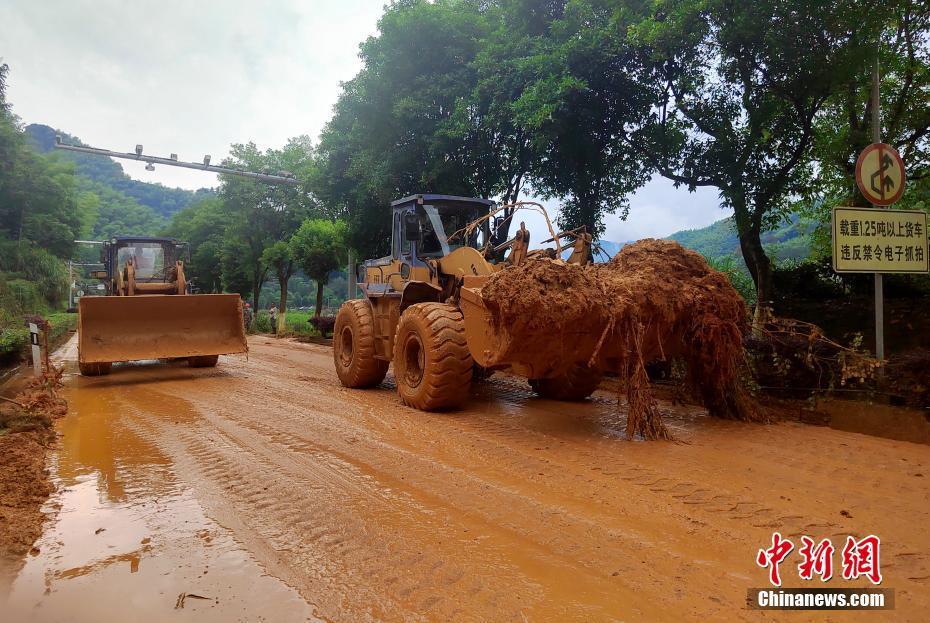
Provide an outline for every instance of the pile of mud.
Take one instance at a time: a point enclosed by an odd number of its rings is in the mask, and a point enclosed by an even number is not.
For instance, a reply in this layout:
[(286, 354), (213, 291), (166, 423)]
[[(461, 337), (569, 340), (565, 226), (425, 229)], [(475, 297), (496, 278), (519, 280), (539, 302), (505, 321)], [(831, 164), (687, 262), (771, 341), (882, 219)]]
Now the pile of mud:
[[(744, 303), (725, 275), (712, 269), (700, 255), (672, 241), (647, 239), (624, 247), (609, 263), (583, 266), (565, 264), (560, 261), (536, 260), (491, 276), (481, 293), (497, 327), (505, 327), (516, 343), (525, 344), (534, 357), (560, 363), (562, 371), (575, 364), (618, 373), (629, 404), (627, 435), (651, 439), (671, 437), (662, 422), (649, 383), (644, 364), (655, 360), (680, 358), (688, 367), (687, 383), (713, 416), (758, 421), (764, 418), (739, 382), (743, 337), (749, 325)], [(574, 336), (570, 341), (560, 338), (566, 335)]]
[(45, 452), (55, 437), (52, 425), (53, 418), (63, 416), (67, 411), (67, 403), (58, 393), (61, 371), (54, 369), (42, 377), (34, 380), (13, 399), (0, 402), (0, 482), (0, 563), (8, 562), (25, 554), (39, 535), (44, 517), (40, 508), (52, 491), (45, 464)]

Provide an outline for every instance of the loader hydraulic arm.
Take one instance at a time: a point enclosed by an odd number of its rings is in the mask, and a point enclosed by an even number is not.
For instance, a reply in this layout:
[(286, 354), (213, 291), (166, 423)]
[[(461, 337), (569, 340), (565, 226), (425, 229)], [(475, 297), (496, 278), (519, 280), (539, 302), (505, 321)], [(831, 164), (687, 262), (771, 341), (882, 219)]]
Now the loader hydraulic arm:
[(495, 255), (504, 251), (510, 247), (511, 252), (506, 261), (515, 267), (523, 263), (527, 257), (530, 238), (530, 233), (526, 228), (524, 222), (520, 222), (520, 228), (513, 238), (492, 248)]

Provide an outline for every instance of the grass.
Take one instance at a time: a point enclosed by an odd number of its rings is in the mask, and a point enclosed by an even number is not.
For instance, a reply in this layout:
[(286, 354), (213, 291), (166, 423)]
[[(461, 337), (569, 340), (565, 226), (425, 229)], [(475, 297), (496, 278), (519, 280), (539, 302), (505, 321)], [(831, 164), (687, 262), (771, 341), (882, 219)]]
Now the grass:
[[(285, 331), (283, 336), (298, 337), (319, 337), (320, 333), (315, 328), (308, 323), (313, 314), (312, 312), (292, 311), (288, 311), (285, 316)], [(252, 331), (255, 333), (272, 333), (270, 320), (267, 311), (261, 311), (257, 316), (253, 325)]]
[[(14, 321), (10, 321), (4, 326), (0, 326), (0, 365), (6, 365), (17, 362), (26, 355), (29, 344), (29, 330), (21, 316)], [(44, 316), (50, 323), (49, 343), (51, 348), (57, 345), (68, 332), (76, 328), (77, 322), (77, 315), (64, 312), (55, 312)]]

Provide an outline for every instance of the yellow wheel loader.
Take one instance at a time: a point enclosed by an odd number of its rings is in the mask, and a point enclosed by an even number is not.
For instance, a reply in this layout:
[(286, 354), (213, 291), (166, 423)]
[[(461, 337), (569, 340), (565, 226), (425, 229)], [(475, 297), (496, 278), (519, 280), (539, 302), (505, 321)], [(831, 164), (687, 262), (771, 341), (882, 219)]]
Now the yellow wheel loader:
[[(490, 274), (541, 255), (556, 258), (561, 250), (558, 240), (571, 237), (575, 241), (567, 263), (590, 263), (592, 236), (583, 230), (557, 233), (548, 242), (556, 242), (556, 249), (529, 250), (529, 233), (522, 222), (512, 239), (497, 245), (490, 244), (493, 201), (444, 195), (420, 194), (393, 202), (392, 255), (364, 262), (357, 279), (366, 298), (346, 301), (338, 312), (333, 335), (335, 368), (342, 384), (355, 389), (379, 385), (393, 360), (397, 390), (404, 404), (423, 410), (452, 409), (466, 399), (473, 376), (485, 376), (489, 371), (506, 369), (528, 378), (533, 389), (544, 397), (566, 400), (583, 400), (596, 389), (601, 374), (570, 360), (540, 359), (510, 340), (505, 327), (496, 327), (480, 293)], [(509, 250), (506, 260), (499, 258)]]
[(185, 358), (192, 367), (211, 367), (217, 365), (218, 355), (248, 352), (240, 297), (235, 294), (191, 294), (184, 272), (183, 254), (186, 246), (173, 238), (115, 237), (103, 243), (101, 258), (105, 270), (92, 272), (92, 277), (104, 280), (106, 296), (84, 296), (79, 299), (78, 348), (80, 373), (85, 375), (109, 374), (113, 362)]

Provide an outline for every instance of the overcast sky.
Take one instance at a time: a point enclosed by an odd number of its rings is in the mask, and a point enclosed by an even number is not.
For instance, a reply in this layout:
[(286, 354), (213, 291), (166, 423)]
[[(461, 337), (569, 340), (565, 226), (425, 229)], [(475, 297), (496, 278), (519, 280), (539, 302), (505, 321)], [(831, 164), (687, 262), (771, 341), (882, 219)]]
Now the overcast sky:
[[(218, 163), (227, 154), (230, 143), (252, 140), (261, 148), (282, 146), (289, 137), (307, 133), (315, 139), (328, 119), (340, 91), (340, 82), (351, 79), (360, 68), (357, 45), (374, 33), (383, 5), (382, 0), (201, 0), (195, 1), (163, 0), (0, 0), (0, 57), (11, 66), (7, 97), (25, 123), (43, 123), (63, 130), (94, 146), (130, 152), (138, 142), (152, 155), (178, 154), (181, 159), (199, 161), (207, 153)], [(724, 217), (714, 189), (691, 194), (656, 179), (633, 196), (628, 222), (610, 216), (605, 238), (618, 241), (666, 235), (682, 229), (700, 227)], [(120, 161), (127, 173), (136, 179), (193, 189), (217, 184), (215, 175), (163, 166), (147, 173), (142, 163)]]

